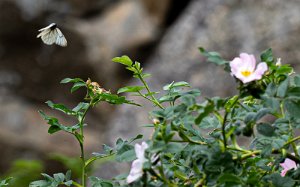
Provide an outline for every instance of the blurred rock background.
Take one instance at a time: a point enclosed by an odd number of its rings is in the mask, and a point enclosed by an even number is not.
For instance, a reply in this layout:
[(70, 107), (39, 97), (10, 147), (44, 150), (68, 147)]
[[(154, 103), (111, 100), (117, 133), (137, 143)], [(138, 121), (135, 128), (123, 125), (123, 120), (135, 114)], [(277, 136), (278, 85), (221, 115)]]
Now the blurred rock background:
[[(254, 1), (256, 0), (98, 0), (0, 0), (0, 6), (0, 122), (0, 142), (2, 150), (2, 158), (0, 162), (0, 174), (5, 173), (10, 166), (12, 161), (19, 158), (47, 160), (47, 154), (57, 152), (71, 156), (79, 155), (79, 151), (76, 141), (71, 137), (59, 133), (54, 136), (47, 134), (47, 125), (36, 112), (40, 109), (49, 114), (59, 115), (62, 122), (67, 124), (73, 122), (48, 109), (44, 103), (47, 99), (57, 103), (66, 103), (71, 108), (85, 96), (83, 92), (69, 94), (70, 85), (59, 85), (60, 80), (66, 77), (90, 78), (113, 92), (122, 86), (137, 84), (121, 65), (110, 62), (113, 57), (125, 54), (142, 63), (146, 72), (151, 73), (153, 78), (149, 80), (153, 90), (160, 90), (162, 86), (173, 81), (187, 81), (194, 87), (200, 88), (204, 96), (225, 96), (234, 94), (234, 81), (231, 76), (224, 73), (222, 69), (206, 62), (197, 49), (200, 45), (208, 50), (220, 52), (224, 58), (231, 60), (241, 52), (254, 53), (258, 60), (260, 52), (272, 46), (275, 56), (281, 57), (283, 63), (289, 63), (299, 70), (300, 53), (298, 53), (300, 40), (300, 2), (296, 0), (285, 1), (275, 0)], [(133, 106), (112, 106), (104, 104), (97, 107), (88, 115), (86, 142), (87, 152), (100, 151), (103, 143), (113, 144), (117, 137), (129, 138), (142, 131), (146, 136), (150, 133), (139, 126), (152, 120), (147, 116), (152, 107), (142, 100), (135, 98), (149, 110), (143, 110)], [(68, 47), (46, 46), (36, 36), (39, 29), (53, 22), (57, 23), (68, 41)], [(46, 170), (56, 172), (61, 171), (57, 164), (48, 164)], [(104, 172), (97, 172), (103, 177), (112, 177), (104, 168)]]

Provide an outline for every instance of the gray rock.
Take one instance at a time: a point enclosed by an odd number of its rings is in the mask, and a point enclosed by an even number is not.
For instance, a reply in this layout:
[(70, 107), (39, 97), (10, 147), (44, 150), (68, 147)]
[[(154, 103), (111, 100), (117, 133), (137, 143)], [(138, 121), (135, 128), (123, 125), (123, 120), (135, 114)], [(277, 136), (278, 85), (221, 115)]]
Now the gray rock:
[[(195, 0), (188, 7), (180, 18), (168, 31), (165, 35), (156, 51), (145, 67), (145, 71), (152, 74), (149, 83), (153, 91), (162, 90), (163, 85), (167, 84), (173, 81), (188, 81), (193, 87), (200, 88), (204, 96), (227, 96), (235, 94), (235, 81), (231, 76), (223, 72), (222, 68), (206, 62), (197, 49), (200, 45), (211, 51), (217, 51), (221, 53), (225, 59), (231, 60), (241, 52), (247, 52), (255, 55), (258, 62), (259, 60), (259, 55), (262, 50), (272, 47), (275, 54), (281, 57), (283, 62), (291, 63), (298, 69), (299, 65), (296, 63), (300, 58), (297, 49), (299, 45), (299, 35), (300, 22), (299, 1), (295, 0), (291, 1), (242, 1), (236, 0), (224, 1), (220, 0), (200, 1)], [(137, 102), (146, 106), (142, 109), (134, 106), (121, 106), (114, 114), (116, 117), (112, 119), (108, 127), (107, 139), (111, 139), (111, 145), (119, 137), (128, 138), (133, 137), (138, 133), (143, 133), (148, 137), (151, 132), (140, 126), (151, 122), (148, 116), (148, 112), (154, 108), (148, 102), (138, 98)], [(130, 85), (140, 84), (134, 80), (128, 84)]]

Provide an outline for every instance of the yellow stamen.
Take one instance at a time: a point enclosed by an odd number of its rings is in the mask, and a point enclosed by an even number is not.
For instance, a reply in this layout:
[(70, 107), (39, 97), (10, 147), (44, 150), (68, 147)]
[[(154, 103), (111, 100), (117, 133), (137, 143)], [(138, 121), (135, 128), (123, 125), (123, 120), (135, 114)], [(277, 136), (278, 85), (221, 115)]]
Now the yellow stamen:
[(250, 76), (252, 73), (251, 71), (245, 70), (246, 71), (242, 71), (241, 74), (246, 77)]

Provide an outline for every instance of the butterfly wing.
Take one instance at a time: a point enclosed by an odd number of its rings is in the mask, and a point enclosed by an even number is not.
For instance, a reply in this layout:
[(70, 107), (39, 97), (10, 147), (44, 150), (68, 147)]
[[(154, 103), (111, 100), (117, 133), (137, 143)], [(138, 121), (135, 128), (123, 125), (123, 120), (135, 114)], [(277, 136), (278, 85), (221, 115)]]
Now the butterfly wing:
[(41, 32), (38, 36), (40, 35), (43, 42), (48, 45), (53, 45), (51, 44), (55, 43), (58, 33), (57, 33), (56, 29), (53, 30), (49, 29), (47, 30), (45, 30)]
[(67, 45), (67, 41), (63, 34), (60, 30), (61, 29), (56, 28), (55, 30), (57, 34), (56, 41), (54, 42), (58, 45), (63, 46), (61, 47), (66, 47)]

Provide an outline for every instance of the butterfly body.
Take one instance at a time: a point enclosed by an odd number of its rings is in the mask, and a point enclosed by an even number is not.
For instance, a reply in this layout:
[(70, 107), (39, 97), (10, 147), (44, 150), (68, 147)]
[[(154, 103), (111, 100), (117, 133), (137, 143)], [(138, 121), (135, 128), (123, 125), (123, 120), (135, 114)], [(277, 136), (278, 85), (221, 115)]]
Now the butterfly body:
[(50, 45), (54, 44), (54, 43), (60, 46), (65, 47), (67, 46), (67, 41), (64, 36), (60, 29), (59, 29), (55, 23), (51, 23), (50, 25), (46, 27), (39, 30), (40, 33), (37, 36), (38, 39), (40, 37), (45, 44)]

